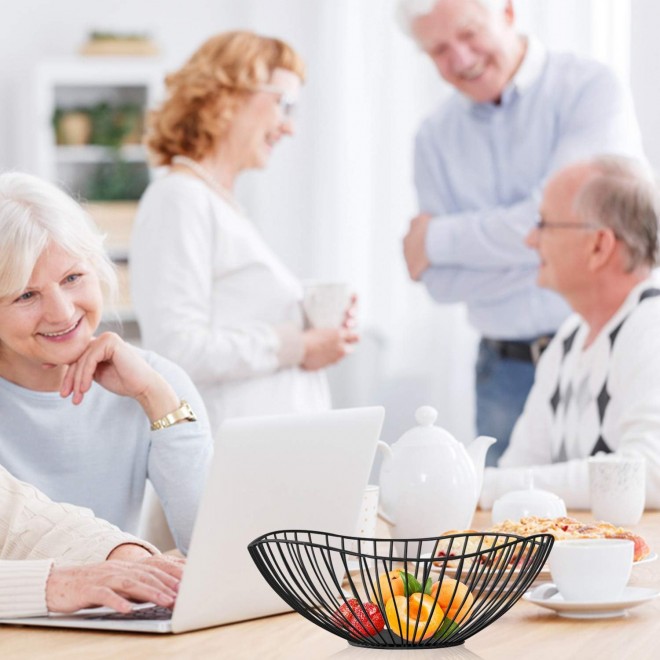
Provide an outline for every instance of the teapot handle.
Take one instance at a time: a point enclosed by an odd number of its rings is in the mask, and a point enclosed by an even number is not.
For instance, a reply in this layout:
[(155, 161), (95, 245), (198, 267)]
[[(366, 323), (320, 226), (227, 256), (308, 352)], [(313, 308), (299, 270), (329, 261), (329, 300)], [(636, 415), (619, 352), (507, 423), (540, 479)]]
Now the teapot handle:
[(393, 526), (395, 525), (395, 521), (386, 513), (382, 507), (383, 506), (379, 506), (377, 512), (379, 517), (383, 519), (388, 525)]
[(383, 441), (382, 440), (378, 440), (376, 449), (378, 450), (376, 451), (382, 451), (383, 453), (391, 458), (393, 455), (392, 449), (391, 449), (390, 445)]
[[(378, 516), (382, 518), (388, 525), (394, 526), (395, 523), (391, 516), (383, 509), (382, 504), (379, 503), (378, 510)], [(377, 450), (383, 452), (387, 456), (392, 457), (393, 453), (390, 445), (381, 440), (379, 440), (377, 444)]]

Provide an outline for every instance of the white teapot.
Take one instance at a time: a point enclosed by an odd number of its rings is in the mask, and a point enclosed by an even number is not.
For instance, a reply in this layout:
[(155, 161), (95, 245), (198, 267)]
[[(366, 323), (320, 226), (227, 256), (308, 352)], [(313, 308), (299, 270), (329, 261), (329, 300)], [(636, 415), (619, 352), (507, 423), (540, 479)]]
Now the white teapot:
[(444, 531), (469, 529), (475, 512), (482, 485), (485, 460), (487, 449), (496, 442), (495, 437), (479, 436), (467, 447), (460, 443), (447, 431), (434, 425), (438, 412), (428, 405), (417, 409), (415, 416), (418, 426), (407, 432), (387, 450), (380, 474), (381, 500), (381, 515), (394, 526), (391, 534), (396, 538), (418, 538), (440, 536)]

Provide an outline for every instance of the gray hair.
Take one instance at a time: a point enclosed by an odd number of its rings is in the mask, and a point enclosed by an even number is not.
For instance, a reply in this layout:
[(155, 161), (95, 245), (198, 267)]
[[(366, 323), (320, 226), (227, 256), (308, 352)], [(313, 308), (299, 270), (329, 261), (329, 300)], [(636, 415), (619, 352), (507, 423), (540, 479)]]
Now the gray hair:
[(619, 240), (625, 245), (628, 253), (627, 271), (632, 271), (641, 265), (654, 266), (659, 262), (658, 225), (660, 217), (660, 198), (658, 188), (648, 169), (639, 162), (623, 156), (605, 155), (596, 157), (588, 162), (594, 173), (579, 190), (574, 201), (574, 209), (583, 219), (611, 229)]
[[(412, 31), (412, 24), (417, 18), (431, 13), (440, 0), (399, 0), (398, 4), (395, 11), (395, 17), (398, 24), (402, 31), (409, 36), (414, 38)], [(507, 0), (475, 0), (487, 8), (494, 12), (499, 11), (503, 11), (507, 3)]]
[(106, 298), (110, 301), (114, 298), (117, 288), (117, 274), (103, 247), (103, 238), (91, 219), (79, 204), (56, 186), (41, 179), (24, 173), (9, 172), (0, 175), (0, 297), (18, 294), (27, 286), (36, 262), (49, 243), (55, 243), (73, 256), (87, 261), (95, 270)]

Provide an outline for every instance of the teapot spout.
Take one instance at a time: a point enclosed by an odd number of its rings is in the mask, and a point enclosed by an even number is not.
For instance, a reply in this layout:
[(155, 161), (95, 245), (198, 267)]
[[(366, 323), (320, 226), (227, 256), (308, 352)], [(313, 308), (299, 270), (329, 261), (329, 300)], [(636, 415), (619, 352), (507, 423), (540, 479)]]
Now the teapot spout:
[(494, 437), (486, 436), (479, 436), (466, 447), (469, 455), (472, 460), (474, 466), (476, 477), (476, 491), (475, 495), (478, 501), (480, 496), (483, 482), (483, 476), (487, 449), (497, 441)]

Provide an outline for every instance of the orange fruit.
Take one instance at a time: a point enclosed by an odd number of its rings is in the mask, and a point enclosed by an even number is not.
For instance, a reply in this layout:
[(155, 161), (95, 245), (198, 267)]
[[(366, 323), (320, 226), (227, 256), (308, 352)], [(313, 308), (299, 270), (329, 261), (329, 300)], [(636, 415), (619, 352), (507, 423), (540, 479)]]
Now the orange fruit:
[(449, 577), (445, 576), (441, 582), (436, 582), (432, 585), (431, 592), (431, 596), (434, 600), (439, 589), (438, 605), (444, 612), (446, 616), (458, 624), (468, 619), (470, 615), (470, 610), (475, 600), (465, 584)]
[(396, 596), (388, 601), (385, 610), (386, 618), (390, 629), (397, 635), (407, 641), (417, 642), (430, 637), (436, 633), (442, 624), (445, 614), (432, 597), (421, 593), (414, 593), (408, 598), (402, 595)]
[(377, 603), (382, 602), (385, 606), (392, 597), (404, 595), (405, 587), (399, 570), (394, 570), (387, 573), (380, 574), (379, 581), (380, 590), (375, 593), (372, 598), (372, 602)]

